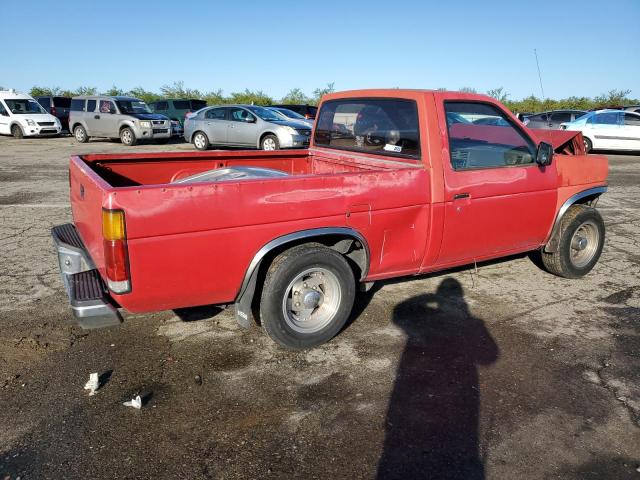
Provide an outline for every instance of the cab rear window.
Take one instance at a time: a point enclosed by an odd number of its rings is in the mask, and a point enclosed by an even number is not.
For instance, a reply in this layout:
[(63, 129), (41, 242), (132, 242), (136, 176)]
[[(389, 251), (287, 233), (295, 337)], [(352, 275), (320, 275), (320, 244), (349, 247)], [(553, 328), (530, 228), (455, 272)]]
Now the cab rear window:
[(314, 143), (319, 146), (391, 156), (406, 157), (419, 160), (420, 154), (419, 127), (417, 105), (413, 100), (370, 98), (356, 99), (350, 98), (343, 100), (334, 100), (323, 103), (316, 124)]

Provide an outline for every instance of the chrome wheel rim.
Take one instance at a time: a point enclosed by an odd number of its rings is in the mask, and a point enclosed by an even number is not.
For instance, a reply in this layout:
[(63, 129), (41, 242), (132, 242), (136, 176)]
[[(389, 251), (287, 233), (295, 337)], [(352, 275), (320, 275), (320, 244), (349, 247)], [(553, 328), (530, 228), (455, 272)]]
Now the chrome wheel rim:
[(75, 136), (77, 140), (81, 142), (82, 141), (84, 140), (84, 132), (81, 128), (77, 128), (75, 131)]
[(124, 130), (122, 133), (121, 138), (122, 142), (128, 145), (129, 144), (131, 143), (132, 137), (131, 132), (128, 130)]
[(600, 240), (598, 227), (593, 221), (586, 221), (579, 226), (574, 233), (571, 239), (570, 247), (570, 260), (574, 267), (579, 268), (583, 268), (591, 262), (595, 255), (599, 247)]
[(269, 151), (276, 150), (276, 144), (274, 139), (272, 138), (266, 138), (263, 142), (263, 150), (267, 150)]
[(338, 278), (333, 272), (321, 267), (315, 267), (306, 270), (296, 276), (290, 283), (285, 291), (282, 306), (285, 321), (288, 327), (299, 333), (308, 334), (318, 332), (327, 326), (336, 317), (341, 300), (342, 292)]
[(587, 140), (585, 139), (583, 139), (584, 147), (586, 152), (589, 152), (589, 145)]
[(201, 134), (197, 134), (194, 139), (194, 143), (197, 149), (203, 149), (205, 145), (205, 140), (203, 135)]

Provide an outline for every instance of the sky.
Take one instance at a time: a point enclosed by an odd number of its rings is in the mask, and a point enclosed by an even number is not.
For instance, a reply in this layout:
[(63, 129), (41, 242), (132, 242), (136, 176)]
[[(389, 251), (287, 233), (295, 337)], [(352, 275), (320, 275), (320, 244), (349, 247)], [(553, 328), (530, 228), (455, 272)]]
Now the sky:
[(640, 98), (640, 0), (432, 1), (370, 0), (272, 1), (153, 1), (27, 0), (2, 3), (0, 86), (27, 92), (33, 85), (70, 89), (92, 85), (102, 92), (114, 85), (125, 90), (140, 86), (156, 92), (163, 85), (183, 80), (185, 87), (208, 91), (221, 89), (226, 93), (247, 89), (260, 90), (278, 99), (294, 87), (308, 93), (333, 81), (337, 90), (392, 87), (457, 89), (468, 86), (482, 92), (502, 86), (512, 100), (542, 93), (533, 49), (537, 50), (545, 97), (595, 96), (613, 89), (631, 89), (631, 97)]

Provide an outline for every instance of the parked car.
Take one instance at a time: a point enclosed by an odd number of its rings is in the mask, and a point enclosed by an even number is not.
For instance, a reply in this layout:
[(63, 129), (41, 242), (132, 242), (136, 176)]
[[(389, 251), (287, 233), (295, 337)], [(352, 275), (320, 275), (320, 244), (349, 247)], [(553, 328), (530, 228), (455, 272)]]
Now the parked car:
[(78, 142), (82, 143), (86, 142), (92, 137), (102, 137), (118, 139), (125, 145), (133, 146), (140, 140), (153, 140), (160, 143), (168, 141), (172, 135), (172, 127), (167, 116), (152, 113), (144, 101), (136, 98), (123, 96), (82, 96), (72, 98), (71, 104), (69, 122), (73, 134)]
[(285, 108), (275, 107), (265, 107), (275, 112), (285, 120), (300, 121), (312, 127), (314, 122), (314, 119), (308, 119), (294, 111)]
[(0, 90), (0, 134), (5, 135), (12, 135), (16, 138), (22, 138), (26, 136), (34, 136), (59, 135), (61, 131), (61, 125), (58, 119), (44, 110), (37, 101), (27, 94), (19, 93), (12, 89), (8, 90)]
[(640, 113), (640, 105), (631, 105), (623, 107), (623, 110), (632, 112), (633, 113)]
[[(287, 151), (216, 151), (185, 157), (185, 152), (72, 156), (70, 163), (71, 207), (75, 224), (56, 226), (52, 233), (57, 248), (60, 268), (75, 316), (85, 328), (120, 324), (119, 307), (138, 313), (209, 304), (235, 304), (236, 320), (246, 328), (252, 326), (254, 306), (266, 333), (283, 348), (302, 349), (320, 345), (339, 333), (350, 316), (358, 285), (367, 290), (377, 280), (427, 273), (522, 252), (537, 251), (547, 271), (566, 278), (580, 278), (593, 269), (601, 253), (605, 234), (603, 221), (594, 204), (607, 187), (607, 157), (574, 153), (561, 145), (581, 137), (579, 132), (542, 131), (555, 145), (548, 144), (522, 126), (506, 107), (490, 97), (450, 92), (388, 89), (333, 93), (322, 98), (310, 149)], [(495, 116), (507, 120), (508, 127), (456, 122), (447, 126), (447, 112), (467, 118)], [(208, 110), (226, 119), (229, 112), (212, 108)]]
[(57, 118), (60, 122), (63, 130), (69, 130), (69, 126), (68, 121), (71, 101), (71, 97), (59, 96), (38, 96), (36, 99), (39, 104), (49, 113)]
[(556, 110), (535, 114), (527, 117), (523, 120), (523, 124), (529, 128), (540, 129), (561, 129), (560, 125), (563, 123), (573, 121), (588, 112), (580, 110)]
[(207, 102), (199, 99), (167, 99), (149, 103), (149, 107), (152, 112), (165, 115), (171, 119), (179, 122), (182, 126), (186, 117), (190, 113), (195, 112), (207, 106)]
[(303, 116), (307, 119), (311, 119), (311, 120), (315, 119), (318, 109), (316, 106), (309, 105), (295, 104), (283, 104), (279, 105), (271, 105), (271, 107), (280, 108), (285, 108), (289, 110), (293, 111)]
[(562, 129), (581, 132), (587, 153), (593, 149), (640, 151), (640, 114), (628, 111), (612, 110), (602, 110), (589, 113), (572, 122), (562, 123)]
[(264, 107), (252, 105), (228, 105), (206, 108), (187, 118), (184, 127), (184, 136), (186, 141), (192, 143), (199, 150), (207, 150), (210, 145), (233, 146), (256, 148), (264, 150), (276, 150), (282, 148), (300, 148), (308, 146), (311, 132), (311, 128), (306, 124), (299, 121), (285, 120), (274, 112)]

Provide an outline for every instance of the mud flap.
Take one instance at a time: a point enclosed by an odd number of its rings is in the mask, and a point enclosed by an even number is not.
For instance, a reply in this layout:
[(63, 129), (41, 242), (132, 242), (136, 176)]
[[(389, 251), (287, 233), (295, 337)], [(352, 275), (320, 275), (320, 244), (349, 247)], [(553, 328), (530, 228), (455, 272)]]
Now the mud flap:
[(252, 309), (252, 303), (256, 285), (259, 268), (255, 268), (244, 291), (241, 292), (234, 305), (235, 311), (235, 317), (238, 324), (244, 328), (249, 328), (256, 323)]

